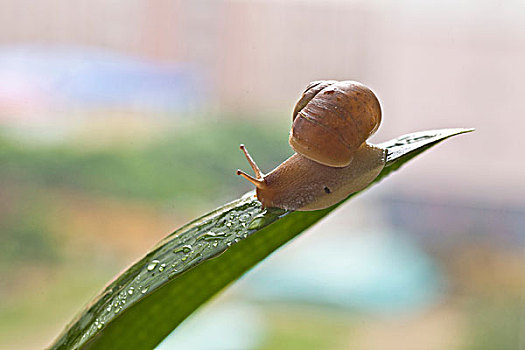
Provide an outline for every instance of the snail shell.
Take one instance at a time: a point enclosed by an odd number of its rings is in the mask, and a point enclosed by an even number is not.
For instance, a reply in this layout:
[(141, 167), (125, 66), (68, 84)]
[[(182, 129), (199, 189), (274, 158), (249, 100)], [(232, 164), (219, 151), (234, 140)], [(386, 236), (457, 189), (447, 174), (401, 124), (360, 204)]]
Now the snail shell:
[(338, 167), (344, 167), (350, 164), (357, 150), (378, 128), (381, 122), (381, 109), (379, 101), (373, 92), (367, 87), (355, 81), (317, 81), (308, 85), (301, 98), (296, 104), (293, 114), (293, 125), (290, 132), (289, 143), (294, 150), (305, 157), (327, 166)]

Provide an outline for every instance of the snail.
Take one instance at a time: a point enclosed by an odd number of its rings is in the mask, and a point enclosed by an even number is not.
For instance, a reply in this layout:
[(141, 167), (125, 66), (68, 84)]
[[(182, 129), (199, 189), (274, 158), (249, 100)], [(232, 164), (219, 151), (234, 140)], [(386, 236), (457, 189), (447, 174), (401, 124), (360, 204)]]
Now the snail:
[(241, 175), (256, 186), (256, 195), (263, 207), (274, 207), (290, 210), (306, 211), (324, 209), (337, 203), (351, 194), (364, 188), (378, 176), (386, 163), (386, 150), (365, 142), (379, 127), (381, 120), (381, 109), (378, 99), (372, 91), (362, 84), (352, 81), (317, 81), (309, 84), (296, 104), (293, 113), (293, 124), (290, 132), (289, 143), (296, 153), (282, 163), (268, 174), (263, 174), (243, 144), (240, 146), (255, 174), (255, 178), (238, 169), (236, 175)]

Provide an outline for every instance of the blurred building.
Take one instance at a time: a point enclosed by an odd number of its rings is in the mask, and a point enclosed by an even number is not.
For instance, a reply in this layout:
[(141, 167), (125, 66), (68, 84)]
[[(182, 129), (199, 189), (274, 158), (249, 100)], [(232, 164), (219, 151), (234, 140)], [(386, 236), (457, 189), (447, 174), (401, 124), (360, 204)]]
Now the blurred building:
[[(437, 95), (441, 97), (440, 105), (442, 110), (453, 108), (463, 99), (477, 99), (481, 81), (515, 89), (510, 96), (502, 91), (500, 95), (508, 100), (521, 95), (523, 88), (514, 83), (514, 77), (523, 71), (522, 59), (525, 52), (524, 13), (513, 10), (513, 4), (491, 1), (476, 4), (476, 11), (465, 4), (460, 6), (454, 2), (422, 3), (407, 7), (404, 2), (389, 4), (354, 1), (242, 1), (238, 0), (176, 1), (160, 0), (153, 3), (144, 0), (126, 1), (81, 1), (51, 0), (36, 4), (31, 1), (16, 1), (2, 0), (0, 4), (0, 45), (37, 43), (49, 45), (74, 45), (102, 47), (137, 56), (169, 61), (190, 62), (197, 65), (211, 76), (216, 98), (224, 107), (237, 108), (289, 106), (305, 83), (315, 79), (338, 78), (365, 79), (380, 92), (381, 97), (396, 96), (396, 101), (389, 101), (390, 113), (406, 111), (407, 104), (414, 103), (411, 93), (424, 87), (427, 98), (416, 102), (417, 110), (432, 113)], [(488, 111), (477, 102), (476, 110), (461, 110), (462, 115)], [(450, 76), (435, 68), (444, 64), (450, 69)], [(423, 69), (427, 74), (413, 77), (412, 71)]]

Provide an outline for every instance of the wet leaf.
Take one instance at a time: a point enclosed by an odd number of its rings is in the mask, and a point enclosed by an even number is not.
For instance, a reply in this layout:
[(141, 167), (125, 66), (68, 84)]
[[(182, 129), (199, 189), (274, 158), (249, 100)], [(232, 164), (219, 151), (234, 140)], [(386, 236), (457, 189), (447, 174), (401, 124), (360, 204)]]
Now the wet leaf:
[[(108, 349), (152, 349), (158, 344), (187, 317), (216, 293), (235, 280), (274, 251), (314, 224), (343, 202), (323, 210), (307, 212), (292, 212), (274, 208), (262, 209), (253, 192), (249, 192), (241, 198), (223, 206), (182, 227), (161, 241), (153, 250), (110, 283), (66, 328), (53, 345), (51, 349), (74, 349), (85, 348)], [(449, 137), (468, 132), (473, 129), (445, 129), (412, 133), (379, 145), (387, 150), (387, 165), (373, 183), (377, 182), (417, 155)]]

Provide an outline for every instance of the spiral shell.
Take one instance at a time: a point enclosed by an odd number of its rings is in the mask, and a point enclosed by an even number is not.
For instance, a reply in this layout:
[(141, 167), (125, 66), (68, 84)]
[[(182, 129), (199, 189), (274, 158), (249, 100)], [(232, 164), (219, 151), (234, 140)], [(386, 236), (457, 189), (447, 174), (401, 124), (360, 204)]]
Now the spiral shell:
[(293, 125), (290, 132), (289, 143), (296, 152), (312, 160), (324, 165), (335, 167), (344, 167), (350, 164), (357, 150), (378, 128), (381, 122), (381, 109), (379, 101), (373, 92), (367, 87), (355, 81), (317, 81), (308, 85), (300, 99), (296, 104), (293, 114)]

